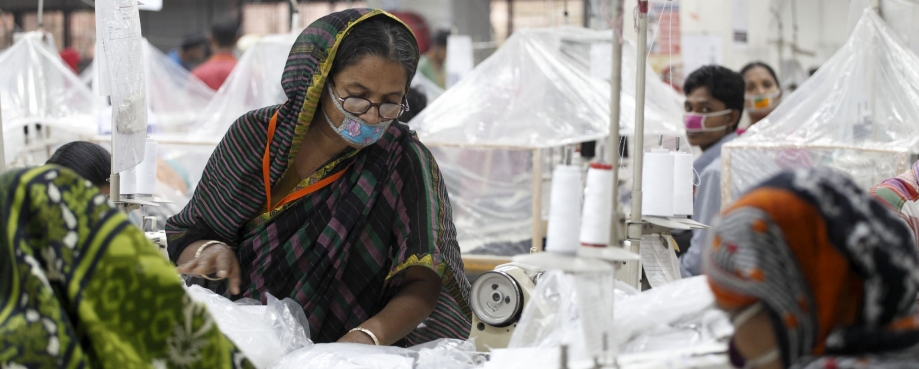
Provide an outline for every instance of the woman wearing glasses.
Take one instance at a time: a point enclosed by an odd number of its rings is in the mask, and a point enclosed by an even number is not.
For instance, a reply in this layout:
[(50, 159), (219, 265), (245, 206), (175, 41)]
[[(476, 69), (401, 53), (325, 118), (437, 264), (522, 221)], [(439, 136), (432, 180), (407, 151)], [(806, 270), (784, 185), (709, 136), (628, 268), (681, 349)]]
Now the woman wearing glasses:
[(410, 107), (403, 101), (419, 59), (417, 44), (409, 29), (389, 14), (379, 10), (352, 9), (322, 17), (302, 32), (291, 50), (281, 81), (288, 98), (286, 103), (249, 112), (234, 123), (210, 159), (194, 195), (185, 209), (167, 222), (170, 255), (182, 273), (210, 278), (210, 287), (233, 298), (291, 297), (301, 304), (310, 321), (311, 338), (316, 342), (354, 342), (384, 345), (413, 345), (439, 338), (466, 338), (470, 330), (469, 289), (455, 236), (452, 211), (441, 174), (432, 155), (398, 119)]

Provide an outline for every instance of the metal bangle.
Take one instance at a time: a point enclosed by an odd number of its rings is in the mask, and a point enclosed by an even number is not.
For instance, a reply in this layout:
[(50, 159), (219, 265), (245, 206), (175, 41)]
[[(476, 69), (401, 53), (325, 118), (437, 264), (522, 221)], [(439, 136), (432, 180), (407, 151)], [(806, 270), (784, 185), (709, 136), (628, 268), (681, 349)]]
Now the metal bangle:
[(196, 259), (200, 256), (204, 249), (212, 245), (217, 244), (222, 244), (226, 246), (228, 246), (226, 244), (220, 241), (209, 241), (200, 246), (196, 251), (195, 255), (195, 259)]
[[(224, 243), (220, 241), (213, 241), (213, 240), (205, 243), (199, 247), (195, 254), (195, 260), (200, 256), (204, 249), (212, 245), (217, 244), (221, 244), (230, 247)], [(213, 281), (219, 281), (224, 278), (211, 277), (207, 275), (200, 275), (202, 278)]]
[(373, 341), (376, 346), (380, 345), (379, 341), (373, 332), (372, 332), (368, 329), (360, 327), (357, 327), (350, 330), (349, 333), (357, 331), (361, 332), (369, 336)]

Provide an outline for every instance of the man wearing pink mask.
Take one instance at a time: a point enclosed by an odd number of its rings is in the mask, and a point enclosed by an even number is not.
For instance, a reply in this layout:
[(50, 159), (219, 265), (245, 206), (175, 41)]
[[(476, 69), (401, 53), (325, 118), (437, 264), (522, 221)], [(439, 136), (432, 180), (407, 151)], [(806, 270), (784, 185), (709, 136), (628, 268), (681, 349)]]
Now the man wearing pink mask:
[[(694, 170), (700, 175), (700, 182), (694, 194), (693, 220), (709, 225), (721, 210), (721, 145), (737, 137), (736, 130), (742, 116), (744, 107), (744, 81), (741, 75), (729, 69), (714, 65), (704, 66), (690, 74), (684, 84), (683, 90), (686, 94), (684, 122), (689, 143), (702, 149), (703, 153), (693, 164)], [(701, 254), (708, 235), (708, 229), (693, 230), (690, 246), (680, 257), (680, 267), (683, 278), (701, 274)]]

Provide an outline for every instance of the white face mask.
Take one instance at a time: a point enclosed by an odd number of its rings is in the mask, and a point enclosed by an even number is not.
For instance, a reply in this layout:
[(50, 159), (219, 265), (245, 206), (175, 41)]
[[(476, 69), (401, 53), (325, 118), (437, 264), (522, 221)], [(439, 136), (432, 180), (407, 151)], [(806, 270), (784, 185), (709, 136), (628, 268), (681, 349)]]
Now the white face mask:
[(728, 109), (722, 111), (711, 113), (704, 113), (706, 114), (687, 112), (684, 116), (684, 122), (686, 131), (690, 133), (695, 132), (711, 132), (726, 130), (730, 125), (709, 128), (705, 124), (705, 120), (708, 118), (722, 116), (731, 113), (732, 109)]
[[(780, 353), (777, 347), (755, 358), (749, 359), (742, 358), (740, 354), (736, 352), (729, 353), (732, 365), (738, 368), (749, 369), (753, 369), (759, 367), (776, 360), (780, 360)], [(733, 325), (736, 331), (743, 325), (763, 310), (763, 306), (761, 301), (745, 309), (731, 319)], [(737, 351), (732, 339), (729, 351)]]
[(748, 111), (754, 112), (769, 111), (775, 108), (778, 103), (781, 94), (781, 90), (777, 90), (773, 92), (759, 95), (745, 95), (745, 99), (749, 104)]

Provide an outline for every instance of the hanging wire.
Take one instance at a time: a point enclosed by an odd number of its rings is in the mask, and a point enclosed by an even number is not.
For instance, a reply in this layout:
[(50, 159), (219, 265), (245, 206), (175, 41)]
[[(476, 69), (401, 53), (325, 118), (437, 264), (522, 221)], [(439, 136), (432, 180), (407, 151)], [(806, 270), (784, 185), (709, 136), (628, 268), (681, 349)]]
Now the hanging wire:
[[(662, 18), (662, 16), (659, 16), (657, 22), (657, 28), (652, 35), (651, 43), (648, 47), (646, 58), (647, 59), (650, 55), (653, 49), (653, 47), (656, 41), (656, 37), (660, 30), (660, 25)], [(665, 12), (669, 12), (672, 11), (672, 6), (673, 2), (668, 0), (667, 5), (664, 10), (665, 11), (659, 14), (661, 15)], [(637, 6), (636, 9), (637, 12)]]
[[(668, 15), (668, 52), (668, 80), (671, 85), (673, 82), (673, 69), (674, 71), (673, 62), (673, 40), (672, 36), (673, 22), (673, 11), (672, 6), (670, 12)], [(668, 0), (668, 1), (672, 3), (672, 0)]]

